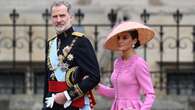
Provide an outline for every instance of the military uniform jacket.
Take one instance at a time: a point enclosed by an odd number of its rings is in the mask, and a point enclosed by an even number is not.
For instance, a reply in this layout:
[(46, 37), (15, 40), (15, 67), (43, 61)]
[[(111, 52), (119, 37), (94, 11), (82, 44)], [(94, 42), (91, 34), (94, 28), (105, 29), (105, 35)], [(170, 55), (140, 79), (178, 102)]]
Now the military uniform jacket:
[[(46, 62), (46, 75), (45, 79), (44, 96), (44, 100), (42, 101), (45, 101), (45, 97), (50, 97), (52, 93), (53, 92), (48, 92), (48, 81), (59, 81), (64, 80), (67, 82), (72, 83), (72, 84), (67, 90), (68, 93), (71, 98), (72, 101), (75, 100), (84, 95), (90, 90), (92, 89), (99, 83), (100, 79), (100, 73), (98, 64), (96, 56), (93, 48), (90, 42), (82, 33), (74, 32), (73, 28), (71, 27), (66, 31), (60, 34), (48, 41), (48, 44), (46, 48), (47, 50), (46, 55), (47, 53)], [(55, 72), (55, 68), (50, 66), (52, 66), (50, 59), (51, 60), (49, 53), (50, 54), (56, 54), (59, 58), (58, 60), (62, 61), (63, 67), (67, 75), (67, 71), (73, 69), (71, 68), (77, 67), (77, 74), (74, 76), (75, 78), (73, 82), (70, 82), (70, 80), (67, 81), (66, 74), (65, 76), (61, 75), (54, 74)], [(51, 42), (56, 42), (57, 53), (51, 53), (50, 51), (51, 46)], [(66, 47), (69, 47), (72, 46), (71, 50), (67, 53), (66, 53), (65, 52)], [(67, 57), (60, 60), (59, 56), (65, 54), (68, 54), (65, 56)], [(64, 106), (59, 106), (59, 108), (57, 107), (58, 110), (61, 107), (62, 109), (63, 107)], [(56, 110), (55, 109), (51, 109), (54, 110)]]

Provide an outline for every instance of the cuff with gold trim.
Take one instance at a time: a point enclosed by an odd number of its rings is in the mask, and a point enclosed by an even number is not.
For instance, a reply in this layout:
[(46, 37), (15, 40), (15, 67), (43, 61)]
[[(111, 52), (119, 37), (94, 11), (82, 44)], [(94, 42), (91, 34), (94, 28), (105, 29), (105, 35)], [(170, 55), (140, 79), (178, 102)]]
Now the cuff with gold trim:
[(79, 88), (78, 84), (77, 84), (73, 86), (68, 89), (67, 91), (72, 100), (74, 100), (83, 96), (84, 94), (80, 88)]

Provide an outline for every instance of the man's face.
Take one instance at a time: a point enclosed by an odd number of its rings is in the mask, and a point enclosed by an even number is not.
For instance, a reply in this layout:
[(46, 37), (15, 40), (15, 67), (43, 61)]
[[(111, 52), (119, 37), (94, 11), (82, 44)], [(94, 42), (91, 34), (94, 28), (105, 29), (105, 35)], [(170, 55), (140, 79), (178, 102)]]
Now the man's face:
[(68, 11), (66, 6), (62, 5), (58, 5), (60, 6), (54, 6), (52, 9), (51, 15), (52, 17), (52, 22), (55, 27), (55, 28), (58, 34), (59, 33), (60, 33), (64, 31), (65, 30), (66, 30), (72, 26), (72, 17)]

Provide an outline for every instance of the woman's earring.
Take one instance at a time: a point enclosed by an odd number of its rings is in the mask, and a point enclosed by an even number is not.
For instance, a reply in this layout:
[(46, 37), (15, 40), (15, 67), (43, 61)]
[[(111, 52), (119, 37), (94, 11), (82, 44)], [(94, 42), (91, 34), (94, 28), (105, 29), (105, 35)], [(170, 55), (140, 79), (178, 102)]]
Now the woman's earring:
[(135, 44), (132, 44), (132, 48), (136, 47), (135, 46)]

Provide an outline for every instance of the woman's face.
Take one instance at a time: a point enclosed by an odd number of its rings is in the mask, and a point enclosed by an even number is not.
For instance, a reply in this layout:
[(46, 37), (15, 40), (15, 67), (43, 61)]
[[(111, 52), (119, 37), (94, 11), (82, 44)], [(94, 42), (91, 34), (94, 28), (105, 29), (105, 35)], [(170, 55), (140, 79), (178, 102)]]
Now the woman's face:
[(118, 50), (121, 51), (127, 51), (133, 49), (132, 45), (136, 43), (136, 39), (133, 40), (131, 36), (128, 32), (121, 32), (123, 33), (119, 33), (117, 36)]

